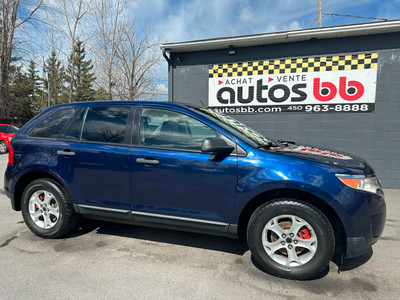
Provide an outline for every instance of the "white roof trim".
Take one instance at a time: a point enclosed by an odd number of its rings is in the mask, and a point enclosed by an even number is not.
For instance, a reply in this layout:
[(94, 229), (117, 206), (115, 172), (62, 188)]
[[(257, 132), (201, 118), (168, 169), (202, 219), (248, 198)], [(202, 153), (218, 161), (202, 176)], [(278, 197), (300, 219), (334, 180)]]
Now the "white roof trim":
[(160, 46), (160, 47), (168, 52), (188, 52), (223, 49), (232, 46), (236, 48), (241, 47), (257, 46), (271, 44), (285, 43), (290, 42), (303, 41), (316, 38), (317, 39), (344, 37), (394, 32), (400, 32), (400, 20), (376, 22), (339, 26), (318, 28), (281, 32), (242, 36), (201, 40), (192, 41), (177, 43), (167, 43)]

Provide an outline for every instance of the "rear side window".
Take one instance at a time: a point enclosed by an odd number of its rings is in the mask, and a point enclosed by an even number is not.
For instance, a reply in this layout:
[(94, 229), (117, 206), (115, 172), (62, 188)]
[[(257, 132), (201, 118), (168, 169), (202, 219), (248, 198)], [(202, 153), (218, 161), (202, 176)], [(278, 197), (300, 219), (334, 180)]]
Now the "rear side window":
[(128, 143), (126, 140), (127, 122), (130, 111), (130, 108), (126, 107), (93, 107), (88, 110), (82, 134), (82, 141), (86, 141), (107, 143), (124, 144)]
[(36, 126), (29, 134), (30, 137), (51, 138), (57, 138), (66, 124), (69, 120), (74, 114), (76, 110), (74, 107), (69, 109), (65, 109), (57, 112), (53, 114)]
[(70, 127), (68, 129), (64, 137), (65, 139), (72, 140), (79, 140), (82, 127), (82, 123), (85, 115), (86, 110), (82, 110), (82, 111), (72, 123)]

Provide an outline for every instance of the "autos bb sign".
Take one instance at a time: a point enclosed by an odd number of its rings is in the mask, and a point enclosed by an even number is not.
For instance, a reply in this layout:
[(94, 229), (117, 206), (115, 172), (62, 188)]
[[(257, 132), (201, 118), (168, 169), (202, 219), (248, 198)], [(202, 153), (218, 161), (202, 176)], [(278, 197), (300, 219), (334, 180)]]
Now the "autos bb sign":
[(209, 107), (218, 112), (235, 114), (287, 112), (331, 113), (338, 112), (374, 112), (378, 58), (378, 52), (336, 56), (327, 56), (257, 61), (238, 63), (210, 65), (209, 70)]

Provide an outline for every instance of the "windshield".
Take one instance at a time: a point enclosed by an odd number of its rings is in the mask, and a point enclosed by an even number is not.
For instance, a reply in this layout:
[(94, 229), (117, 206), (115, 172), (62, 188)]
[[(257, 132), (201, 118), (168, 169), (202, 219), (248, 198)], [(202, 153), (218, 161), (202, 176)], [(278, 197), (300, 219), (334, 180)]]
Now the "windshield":
[(254, 130), (237, 120), (222, 114), (214, 112), (213, 110), (204, 108), (195, 108), (196, 111), (201, 114), (211, 118), (222, 127), (229, 130), (234, 132), (238, 136), (244, 140), (251, 143), (255, 144), (258, 146), (264, 145), (272, 143), (272, 141), (261, 134)]
[(0, 132), (5, 133), (16, 133), (19, 129), (13, 126), (5, 125), (0, 125)]

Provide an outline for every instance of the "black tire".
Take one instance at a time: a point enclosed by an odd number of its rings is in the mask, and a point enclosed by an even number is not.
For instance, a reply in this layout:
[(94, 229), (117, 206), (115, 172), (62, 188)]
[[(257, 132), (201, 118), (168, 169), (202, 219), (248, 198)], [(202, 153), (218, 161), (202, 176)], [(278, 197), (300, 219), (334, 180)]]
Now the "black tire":
[[(247, 238), (249, 248), (256, 262), (267, 272), (273, 275), (285, 278), (302, 280), (314, 278), (321, 274), (327, 267), (332, 258), (335, 247), (335, 239), (333, 230), (331, 225), (323, 213), (315, 207), (305, 202), (294, 199), (282, 198), (267, 203), (259, 207), (252, 215), (249, 221), (247, 229)], [(285, 223), (289, 225), (285, 228), (289, 231), (282, 231), (280, 236), (275, 235), (275, 220), (281, 226)], [(297, 265), (293, 261), (289, 259), (289, 251), (296, 253)], [(308, 243), (308, 238), (310, 242), (310, 249), (299, 247), (301, 243)], [(291, 229), (298, 233), (290, 236), (294, 238), (286, 238), (287, 233), (292, 232)], [(307, 235), (303, 235), (300, 231), (301, 228), (306, 228)], [(298, 223), (293, 226), (294, 222), (290, 222), (292, 216)], [(294, 227), (302, 226), (303, 222), (307, 223), (306, 227), (296, 228)], [(269, 245), (276, 245), (277, 250)], [(266, 246), (264, 249), (263, 240)]]
[(4, 141), (0, 141), (0, 154), (4, 154), (8, 152), (8, 147), (6, 142)]
[[(64, 188), (57, 182), (50, 179), (39, 179), (30, 183), (25, 189), (22, 196), (21, 210), (25, 222), (29, 229), (36, 235), (45, 238), (60, 238), (72, 230), (76, 225), (78, 221), (78, 216), (75, 212), (71, 201)], [(30, 201), (35, 194), (41, 193), (41, 191), (47, 192), (51, 199), (52, 205), (51, 209), (56, 209), (57, 213), (57, 217), (48, 212), (48, 219), (52, 218), (51, 228), (45, 228), (44, 219), (44, 215), (42, 215), (38, 218), (42, 218), (43, 222), (39, 219), (37, 223), (43, 223), (43, 227), (35, 222), (31, 216), (30, 207), (33, 209), (37, 209), (41, 211), (38, 206)], [(46, 207), (42, 209), (46, 211)], [(37, 210), (35, 213), (39, 213)]]

